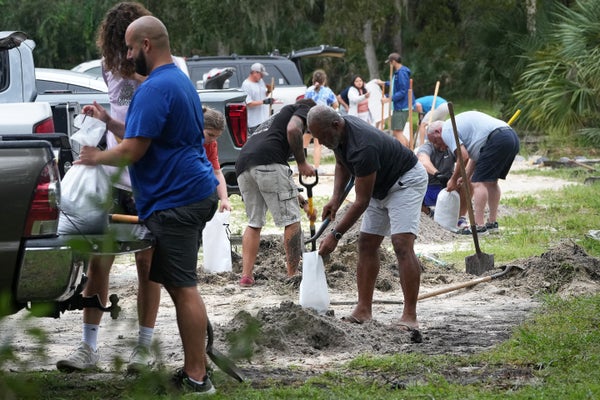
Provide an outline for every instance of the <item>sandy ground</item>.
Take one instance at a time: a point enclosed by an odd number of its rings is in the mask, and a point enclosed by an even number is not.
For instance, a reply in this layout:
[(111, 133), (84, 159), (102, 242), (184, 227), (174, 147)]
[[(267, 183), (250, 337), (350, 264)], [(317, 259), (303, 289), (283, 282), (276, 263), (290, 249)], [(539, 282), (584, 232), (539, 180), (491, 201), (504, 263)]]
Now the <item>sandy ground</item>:
[[(512, 330), (538, 307), (538, 295), (545, 293), (558, 293), (565, 296), (599, 292), (600, 286), (600, 260), (588, 256), (573, 242), (560, 244), (540, 256), (513, 262), (514, 268), (506, 276), (419, 302), (418, 310), (423, 341), (419, 344), (395, 325), (401, 311), (401, 291), (395, 259), (388, 248), (381, 252), (381, 269), (376, 286), (373, 320), (361, 325), (342, 321), (341, 317), (351, 313), (356, 296), (355, 272), (357, 231), (350, 231), (343, 239), (326, 266), (331, 306), (324, 316), (298, 305), (299, 279), (286, 279), (280, 235), (264, 235), (255, 272), (256, 286), (242, 289), (237, 283), (241, 269), (238, 258), (234, 257), (233, 273), (206, 274), (199, 259), (199, 287), (215, 330), (215, 346), (235, 359), (245, 376), (255, 381), (291, 373), (288, 367), (294, 364), (296, 373), (309, 375), (337, 366), (361, 354), (386, 354), (420, 352), (431, 354), (468, 354), (492, 347), (510, 336)], [(53, 370), (58, 359), (65, 356), (81, 340), (81, 311), (66, 312), (60, 319), (26, 318), (27, 313), (23, 311), (0, 321), (0, 344), (13, 343), (23, 364), (7, 364), (7, 368)], [(115, 359), (127, 359), (137, 338), (136, 293), (136, 272), (132, 254), (117, 257), (111, 276), (111, 292), (119, 296), (122, 310), (117, 319), (104, 316), (100, 332), (101, 371), (115, 371)], [(464, 265), (450, 265), (439, 259), (441, 250), (459, 247), (472, 248), (472, 239), (446, 231), (427, 217), (423, 216), (420, 236), (415, 247), (423, 266), (421, 293), (469, 281), (478, 277), (464, 273)], [(164, 289), (155, 334), (160, 362), (170, 369), (182, 366), (183, 357), (172, 303)], [(542, 190), (560, 188), (570, 182), (511, 174), (501, 185), (505, 196), (529, 193), (536, 195)], [(39, 358), (35, 352), (35, 343), (25, 332), (27, 326), (41, 328), (47, 332), (46, 358)], [(328, 195), (333, 177), (322, 176), (314, 192), (315, 196)], [(527, 161), (516, 161), (514, 169), (533, 168)], [(241, 246), (233, 245), (234, 256), (241, 254)], [(499, 271), (507, 265), (496, 265)]]

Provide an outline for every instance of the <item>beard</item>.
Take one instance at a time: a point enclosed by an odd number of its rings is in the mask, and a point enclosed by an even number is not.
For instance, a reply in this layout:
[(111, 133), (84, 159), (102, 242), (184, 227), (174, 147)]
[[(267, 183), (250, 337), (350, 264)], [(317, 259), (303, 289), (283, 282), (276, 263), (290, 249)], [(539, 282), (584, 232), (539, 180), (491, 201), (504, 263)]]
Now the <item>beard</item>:
[(135, 71), (139, 74), (143, 76), (147, 76), (148, 74), (148, 67), (145, 55), (141, 50), (140, 52), (136, 58), (134, 59)]

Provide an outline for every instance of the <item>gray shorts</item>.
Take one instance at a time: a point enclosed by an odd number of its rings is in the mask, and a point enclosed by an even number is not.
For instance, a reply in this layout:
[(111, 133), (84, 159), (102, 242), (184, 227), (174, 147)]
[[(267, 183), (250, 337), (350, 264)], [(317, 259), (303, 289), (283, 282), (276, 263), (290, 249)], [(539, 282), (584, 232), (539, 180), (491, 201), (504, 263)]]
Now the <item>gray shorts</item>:
[(400, 181), (390, 189), (387, 195), (383, 200), (371, 199), (368, 207), (363, 216), (361, 227), (361, 232), (383, 236), (389, 236), (390, 234), (411, 233), (416, 236), (418, 235), (422, 202), (427, 189), (428, 177), (426, 170), (419, 161), (413, 168), (400, 177)]
[(289, 166), (280, 164), (271, 164), (252, 167), (238, 176), (237, 180), (244, 203), (249, 226), (255, 228), (262, 228), (266, 222), (266, 215), (267, 209), (271, 214), (276, 226), (283, 227), (300, 221), (301, 213), (297, 197), (298, 193), (297, 186), (293, 179), (293, 173)]
[(393, 110), (391, 121), (391, 126), (392, 130), (400, 130), (400, 131), (404, 130), (404, 127), (408, 119), (408, 111)]
[(202, 231), (205, 225), (212, 217), (217, 209), (218, 199), (215, 191), (212, 195), (202, 201), (179, 207), (154, 212), (146, 221), (147, 226), (156, 238), (156, 245), (152, 260), (150, 275), (151, 280), (168, 286), (183, 287), (197, 286), (197, 272), (198, 252)]

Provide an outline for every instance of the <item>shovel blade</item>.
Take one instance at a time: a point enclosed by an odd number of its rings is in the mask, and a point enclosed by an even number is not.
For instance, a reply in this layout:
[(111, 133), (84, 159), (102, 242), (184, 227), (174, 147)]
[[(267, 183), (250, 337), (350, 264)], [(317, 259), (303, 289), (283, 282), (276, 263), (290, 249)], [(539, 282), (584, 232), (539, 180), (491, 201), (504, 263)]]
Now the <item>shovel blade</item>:
[(239, 382), (243, 382), (244, 380), (242, 373), (232, 361), (218, 350), (213, 348), (209, 348), (211, 349), (207, 349), (207, 354), (214, 364), (231, 377)]
[(470, 274), (477, 275), (481, 275), (486, 272), (490, 270), (494, 269), (494, 255), (481, 252), (473, 255), (468, 256), (465, 258), (466, 268), (466, 272)]

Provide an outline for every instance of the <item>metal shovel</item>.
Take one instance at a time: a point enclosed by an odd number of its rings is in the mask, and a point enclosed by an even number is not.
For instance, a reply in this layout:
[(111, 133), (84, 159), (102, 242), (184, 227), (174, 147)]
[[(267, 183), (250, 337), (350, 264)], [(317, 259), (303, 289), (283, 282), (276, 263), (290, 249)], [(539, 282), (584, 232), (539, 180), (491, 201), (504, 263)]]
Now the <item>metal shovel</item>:
[(214, 334), (212, 326), (210, 322), (211, 321), (207, 321), (207, 340), (206, 353), (216, 366), (233, 378), (239, 382), (243, 382), (244, 380), (242, 373), (235, 364), (235, 363), (219, 351), (213, 347), (214, 339)]
[[(307, 189), (308, 202), (309, 210), (309, 215), (312, 216), (314, 209), (312, 188), (318, 184), (318, 173), (315, 169), (315, 181), (308, 183), (304, 182), (300, 173), (299, 180), (302, 185)], [(316, 251), (316, 238), (312, 239), (315, 235), (315, 221), (311, 216), (310, 220), (311, 246), (311, 251)]]
[[(326, 217), (323, 221), (318, 231), (314, 235), (311, 231), (311, 237), (303, 243), (308, 244), (314, 242), (319, 238), (329, 225), (331, 221), (330, 217)], [(356, 177), (352, 176), (347, 183), (340, 199), (340, 205), (342, 204), (354, 185), (355, 179)]]
[(453, 104), (448, 101), (448, 108), (453, 130), (455, 140), (457, 148), (456, 154), (458, 161), (465, 191), (467, 195), (467, 202), (472, 234), (473, 236), (476, 254), (465, 257), (466, 272), (470, 274), (480, 275), (489, 270), (494, 269), (494, 255), (483, 253), (480, 248), (477, 231), (471, 199), (472, 198), (465, 166), (462, 154), (460, 142), (453, 109)]

